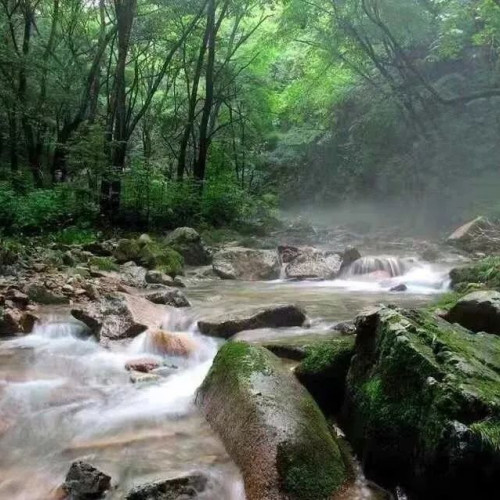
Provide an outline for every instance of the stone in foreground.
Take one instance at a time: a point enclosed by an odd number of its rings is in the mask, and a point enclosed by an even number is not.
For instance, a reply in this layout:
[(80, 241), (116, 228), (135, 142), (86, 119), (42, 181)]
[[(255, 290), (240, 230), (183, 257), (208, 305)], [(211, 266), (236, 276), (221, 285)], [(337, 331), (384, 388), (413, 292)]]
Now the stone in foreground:
[(199, 493), (203, 493), (207, 486), (208, 480), (203, 474), (193, 474), (186, 476), (147, 484), (136, 487), (128, 493), (126, 500), (178, 500), (191, 498), (196, 499)]
[(460, 299), (454, 307), (449, 311), (445, 317), (446, 320), (452, 323), (457, 323), (466, 328), (474, 332), (485, 332), (500, 335), (500, 292), (494, 291), (478, 291), (467, 295)]
[(497, 494), (500, 471), (500, 337), (487, 334), (474, 334), (457, 325), (452, 325), (428, 312), (405, 311), (389, 308), (381, 308), (358, 318), (355, 355), (348, 373), (344, 414), (345, 430), (355, 450), (363, 459), (366, 472), (389, 485), (401, 485), (415, 498), (477, 498), (478, 492), (485, 498)]
[(213, 260), (213, 269), (216, 275), (223, 279), (252, 281), (269, 280), (279, 279), (281, 271), (281, 263), (277, 252), (269, 250), (260, 250), (237, 247), (233, 247), (221, 251), (215, 254)]
[(317, 405), (288, 369), (267, 349), (242, 342), (231, 342), (225, 344), (218, 353), (210, 371), (198, 392), (196, 401), (211, 425), (220, 435), (229, 454), (240, 468), (244, 481), (247, 500), (328, 500), (346, 481), (346, 467), (338, 445)]
[(239, 332), (246, 330), (250, 330), (262, 328), (272, 328), (302, 326), (306, 320), (306, 314), (300, 307), (293, 305), (280, 305), (265, 309), (244, 311), (238, 314), (226, 315), (216, 318), (199, 321), (198, 326), (200, 332), (206, 335), (227, 339)]
[(102, 498), (103, 494), (110, 488), (111, 477), (100, 471), (88, 463), (81, 461), (76, 461), (71, 465), (62, 488), (68, 495), (71, 500), (89, 500)]

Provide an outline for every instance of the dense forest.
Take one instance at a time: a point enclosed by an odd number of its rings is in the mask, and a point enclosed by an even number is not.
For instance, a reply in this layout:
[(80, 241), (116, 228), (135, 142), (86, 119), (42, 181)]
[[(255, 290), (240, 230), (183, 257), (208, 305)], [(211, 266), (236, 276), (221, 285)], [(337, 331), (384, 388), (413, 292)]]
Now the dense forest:
[(500, 1), (494, 0), (0, 0), (0, 225), (5, 233), (39, 232), (70, 225), (105, 223), (142, 228), (173, 228), (183, 224), (221, 226), (248, 221), (271, 221), (276, 207), (334, 206), (346, 201), (400, 203), (439, 224), (457, 222), (464, 213), (481, 211), (498, 215), (500, 107)]

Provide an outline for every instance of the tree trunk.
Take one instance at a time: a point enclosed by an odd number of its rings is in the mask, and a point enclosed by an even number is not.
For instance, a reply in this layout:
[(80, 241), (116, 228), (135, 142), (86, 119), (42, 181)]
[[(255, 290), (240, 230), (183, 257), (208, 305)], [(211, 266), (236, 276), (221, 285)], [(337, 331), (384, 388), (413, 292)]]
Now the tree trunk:
[(217, 31), (215, 22), (216, 8), (215, 0), (209, 0), (207, 10), (208, 48), (207, 64), (205, 78), (205, 99), (201, 121), (199, 129), (199, 144), (198, 157), (194, 167), (194, 178), (202, 184), (205, 178), (206, 165), (210, 143), (208, 129), (214, 98), (214, 74), (215, 60), (216, 38)]

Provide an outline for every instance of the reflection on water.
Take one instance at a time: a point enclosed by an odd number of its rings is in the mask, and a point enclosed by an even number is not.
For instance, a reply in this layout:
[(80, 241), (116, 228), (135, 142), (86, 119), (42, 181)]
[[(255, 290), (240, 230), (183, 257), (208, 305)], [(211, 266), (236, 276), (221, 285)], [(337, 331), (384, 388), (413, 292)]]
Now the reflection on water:
[[(212, 477), (214, 487), (204, 495), (206, 499), (239, 500), (244, 498), (240, 475), (219, 441), (193, 406), (194, 393), (208, 371), (218, 346), (215, 340), (197, 334), (195, 320), (207, 314), (232, 312), (246, 306), (257, 306), (293, 302), (305, 307), (316, 332), (326, 332), (334, 322), (350, 319), (365, 307), (384, 302), (413, 306), (424, 304), (447, 286), (445, 269), (415, 264), (404, 275), (399, 277), (351, 276), (332, 282), (287, 282), (253, 283), (213, 281), (200, 282), (187, 291), (194, 305), (192, 310), (175, 310), (165, 320), (165, 329), (188, 332), (196, 341), (199, 350), (190, 358), (157, 358), (164, 363), (177, 365), (178, 371), (158, 384), (145, 386), (131, 384), (125, 366), (126, 362), (145, 355), (152, 357), (143, 334), (127, 346), (108, 351), (82, 335), (81, 325), (60, 318), (39, 326), (32, 335), (0, 343), (0, 498), (16, 500), (46, 500), (52, 498), (53, 490), (62, 482), (71, 462), (77, 458), (87, 460), (111, 475), (118, 486), (108, 498), (119, 499), (134, 485), (200, 470)], [(361, 478), (348, 498), (374, 498)], [(405, 282), (408, 292), (397, 294), (389, 292), (392, 287)], [(254, 332), (262, 337), (277, 335), (275, 330)], [(287, 329), (289, 335), (304, 335), (305, 329)]]

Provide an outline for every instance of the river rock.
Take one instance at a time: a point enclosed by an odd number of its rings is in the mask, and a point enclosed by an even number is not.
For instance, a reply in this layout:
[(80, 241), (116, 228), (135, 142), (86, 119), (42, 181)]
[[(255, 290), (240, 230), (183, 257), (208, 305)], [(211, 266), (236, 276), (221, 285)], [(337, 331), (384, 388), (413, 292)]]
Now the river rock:
[(293, 305), (280, 305), (262, 309), (252, 309), (240, 312), (235, 314), (223, 315), (219, 317), (198, 321), (198, 327), (201, 333), (208, 335), (227, 339), (239, 332), (245, 330), (250, 330), (262, 328), (272, 328), (302, 326), (306, 320), (306, 314), (300, 307)]
[(217, 276), (223, 279), (254, 281), (279, 279), (281, 271), (280, 260), (277, 251), (252, 249), (240, 247), (231, 247), (220, 251), (215, 254), (213, 260), (213, 269)]
[(356, 347), (347, 378), (346, 398), (343, 413), (344, 429), (358, 456), (363, 457), (366, 473), (388, 485), (401, 485), (413, 496), (420, 498), (476, 498), (479, 484), (482, 497), (496, 496), (500, 471), (500, 337), (487, 334), (472, 334), (458, 325), (453, 325), (425, 311), (407, 311), (383, 307), (358, 317)]
[(213, 428), (220, 436), (229, 454), (238, 466), (243, 476), (247, 500), (281, 500), (285, 499), (308, 500), (328, 500), (340, 489), (346, 479), (346, 467), (336, 440), (332, 435), (323, 415), (311, 397), (279, 359), (266, 349), (241, 342), (228, 342), (218, 352), (211, 369), (197, 393), (196, 402)]
[(114, 250), (114, 246), (113, 242), (108, 240), (108, 241), (90, 243), (83, 245), (83, 250), (91, 253), (98, 256), (103, 257), (108, 257), (112, 255)]
[(134, 371), (139, 372), (146, 373), (150, 372), (159, 367), (160, 367), (160, 363), (156, 359), (148, 358), (141, 358), (139, 359), (131, 360), (126, 363), (125, 367), (127, 371)]
[(134, 384), (156, 384), (161, 380), (161, 376), (151, 373), (147, 373), (136, 371), (130, 371), (130, 381)]
[(174, 333), (168, 332), (158, 329), (147, 332), (145, 346), (148, 351), (161, 356), (172, 356), (187, 357), (195, 353), (199, 347), (199, 346), (195, 339), (189, 334), (180, 332)]
[(479, 291), (468, 294), (459, 300), (446, 315), (445, 319), (452, 323), (457, 323), (474, 332), (485, 332), (500, 335), (500, 292), (496, 291)]
[(203, 493), (206, 489), (208, 480), (203, 474), (193, 474), (187, 476), (150, 483), (133, 488), (126, 497), (126, 500), (180, 500), (190, 498), (197, 499), (199, 493)]
[(141, 246), (137, 240), (127, 239), (120, 239), (116, 247), (113, 252), (114, 257), (118, 263), (124, 263), (132, 261), (137, 262), (139, 258), (141, 250)]
[(98, 303), (73, 308), (71, 314), (90, 328), (96, 337), (102, 341), (109, 340), (119, 340), (134, 337), (149, 329), (158, 329), (167, 310), (161, 306), (154, 304), (145, 298), (124, 293), (116, 293), (107, 296)]
[(166, 287), (155, 291), (149, 292), (144, 297), (155, 304), (166, 305), (178, 308), (190, 307), (190, 303), (186, 296), (179, 290), (175, 288), (170, 288)]
[(332, 252), (323, 252), (311, 247), (300, 248), (298, 256), (291, 261), (285, 268), (285, 273), (287, 278), (296, 280), (315, 279), (334, 279), (338, 274), (342, 265), (342, 259), (340, 255)]
[(47, 286), (37, 284), (33, 284), (28, 287), (27, 294), (30, 300), (37, 303), (45, 305), (52, 305), (69, 304), (70, 301), (68, 297), (61, 295), (49, 290)]
[(129, 262), (120, 266), (120, 280), (127, 285), (138, 288), (144, 288), (146, 285), (146, 277), (147, 271), (144, 267), (139, 266), (133, 262)]
[(330, 413), (338, 411), (342, 405), (344, 398), (346, 378), (354, 352), (355, 336), (348, 336), (334, 337), (307, 345), (305, 358), (296, 368), (294, 372), (298, 379), (307, 389), (325, 412)]
[(94, 467), (88, 463), (81, 461), (76, 461), (71, 466), (64, 482), (63, 489), (69, 496), (70, 500), (88, 500), (101, 498), (106, 491), (110, 488), (111, 481), (111, 477)]
[(477, 217), (477, 218), (464, 224), (455, 230), (452, 234), (447, 237), (447, 242), (454, 245), (465, 249), (470, 248), (473, 243), (474, 238), (477, 237), (478, 233), (484, 228), (487, 223), (486, 219), (483, 217)]
[(148, 284), (156, 284), (163, 285), (171, 287), (176, 286), (174, 279), (161, 271), (157, 270), (148, 270), (146, 274), (145, 279)]
[(0, 306), (0, 336), (8, 336), (31, 333), (35, 325), (39, 318), (36, 314), (31, 311), (24, 311), (15, 307), (8, 307)]
[(182, 255), (186, 264), (195, 266), (208, 265), (211, 261), (211, 256), (209, 251), (205, 247), (201, 237), (197, 231), (188, 227), (180, 227), (167, 235), (164, 242), (166, 245), (171, 247)]

